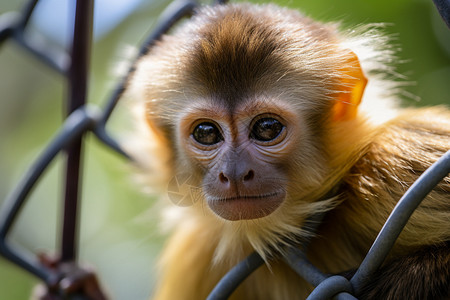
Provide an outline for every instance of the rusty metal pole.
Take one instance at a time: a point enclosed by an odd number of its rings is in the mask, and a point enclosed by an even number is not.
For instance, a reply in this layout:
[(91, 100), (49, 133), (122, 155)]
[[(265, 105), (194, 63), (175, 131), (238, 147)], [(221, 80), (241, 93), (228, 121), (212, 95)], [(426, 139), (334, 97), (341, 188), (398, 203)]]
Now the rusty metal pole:
[[(74, 30), (71, 48), (71, 61), (67, 76), (68, 78), (68, 92), (67, 115), (86, 104), (89, 63), (89, 58), (92, 35), (93, 11), (93, 0), (77, 0), (74, 25)], [(77, 256), (78, 230), (78, 211), (79, 193), (81, 189), (81, 172), (80, 168), (82, 156), (82, 136), (72, 142), (66, 149), (67, 158), (66, 165), (66, 175), (64, 205), (62, 237), (61, 246), (61, 262), (75, 260)]]

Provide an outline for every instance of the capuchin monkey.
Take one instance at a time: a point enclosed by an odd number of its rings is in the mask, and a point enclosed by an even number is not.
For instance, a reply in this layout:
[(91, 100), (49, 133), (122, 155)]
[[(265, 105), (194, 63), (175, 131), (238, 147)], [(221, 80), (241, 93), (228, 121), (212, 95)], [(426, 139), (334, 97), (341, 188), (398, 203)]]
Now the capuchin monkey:
[[(418, 177), (450, 148), (450, 111), (444, 107), (403, 109), (397, 106), (398, 84), (389, 79), (395, 73), (392, 66), (385, 63), (393, 60), (393, 51), (388, 42), (373, 26), (363, 26), (351, 31), (339, 31), (336, 25), (316, 22), (298, 12), (271, 5), (233, 4), (202, 8), (189, 20), (169, 35), (165, 36), (137, 62), (135, 71), (129, 82), (126, 94), (136, 108), (139, 129), (133, 133), (140, 144), (128, 144), (136, 153), (136, 161), (144, 168), (143, 177), (149, 185), (169, 187), (163, 194), (167, 201), (163, 223), (170, 226), (171, 235), (162, 254), (154, 299), (205, 299), (223, 275), (235, 264), (256, 250), (267, 262), (241, 284), (231, 299), (305, 299), (313, 288), (281, 261), (272, 258), (282, 255), (288, 247), (307, 237), (311, 238), (307, 251), (307, 258), (323, 272), (329, 274), (350, 274), (357, 269), (398, 200)], [(413, 214), (384, 264), (372, 278), (368, 278), (361, 293), (354, 296), (363, 299), (450, 299), (450, 177), (447, 176), (427, 197)], [(314, 233), (305, 224), (307, 218), (324, 213), (324, 219)]]

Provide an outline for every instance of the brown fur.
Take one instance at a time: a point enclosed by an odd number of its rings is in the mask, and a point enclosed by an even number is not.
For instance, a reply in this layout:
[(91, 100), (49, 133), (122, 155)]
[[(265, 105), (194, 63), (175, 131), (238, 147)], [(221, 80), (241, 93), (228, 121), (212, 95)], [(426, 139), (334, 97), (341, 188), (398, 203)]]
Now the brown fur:
[[(204, 170), (182, 142), (179, 120), (192, 113), (213, 110), (215, 114), (233, 120), (238, 112), (252, 101), (258, 106), (272, 106), (298, 117), (298, 134), (290, 141), (295, 147), (284, 149), (282, 167), (289, 176), (287, 200), (274, 212), (263, 219), (228, 221), (219, 218), (206, 205), (204, 199), (195, 199), (190, 207), (167, 206), (173, 231), (161, 259), (161, 271), (155, 299), (204, 299), (218, 281), (233, 265), (255, 250), (267, 259), (275, 252), (282, 251), (284, 243), (294, 242), (299, 237), (312, 234), (301, 226), (307, 217), (315, 213), (328, 212), (309, 248), (308, 258), (326, 273), (340, 273), (357, 268), (395, 204), (419, 175), (450, 148), (450, 111), (445, 107), (402, 110), (395, 107), (395, 97), (383, 93), (392, 83), (372, 74), (374, 70), (388, 68), (378, 60), (389, 55), (390, 50), (374, 49), (373, 40), (385, 41), (371, 30), (359, 37), (339, 33), (334, 25), (316, 23), (298, 13), (269, 5), (261, 6), (238, 4), (204, 9), (171, 36), (167, 36), (139, 62), (128, 92), (141, 108), (140, 117), (161, 142), (151, 148), (140, 147), (140, 156), (151, 157), (150, 153), (162, 153), (167, 170), (161, 173), (166, 181), (179, 173), (190, 171), (199, 187)], [(419, 264), (429, 278), (417, 276), (421, 287), (429, 285), (439, 288), (449, 282), (448, 267), (448, 243), (450, 236), (450, 180), (448, 176), (427, 198), (412, 216), (391, 254), (392, 266), (402, 266), (398, 272), (387, 263), (378, 276), (372, 287), (362, 296), (379, 295), (389, 297), (390, 291), (377, 292), (384, 279), (409, 274)], [(304, 299), (313, 289), (282, 262), (271, 261), (248, 278), (233, 295), (232, 299)], [(359, 102), (343, 103), (353, 110), (346, 118), (333, 118), (335, 102), (349, 98), (358, 82), (363, 82), (360, 64), (369, 80), (361, 105), (356, 109)], [(405, 277), (402, 293), (393, 295), (423, 296), (426, 290), (408, 293), (411, 277)], [(422, 261), (420, 249), (432, 249), (440, 260), (434, 266), (428, 257)], [(337, 186), (339, 191), (334, 198), (317, 201)], [(352, 63), (357, 55), (359, 63)]]
[[(450, 293), (450, 285), (448, 284), (450, 273), (450, 247), (447, 243), (425, 247), (412, 253), (390, 261), (377, 272), (361, 293), (364, 295), (364, 299), (418, 299), (441, 300), (448, 300)], [(401, 276), (398, 275), (401, 271)]]

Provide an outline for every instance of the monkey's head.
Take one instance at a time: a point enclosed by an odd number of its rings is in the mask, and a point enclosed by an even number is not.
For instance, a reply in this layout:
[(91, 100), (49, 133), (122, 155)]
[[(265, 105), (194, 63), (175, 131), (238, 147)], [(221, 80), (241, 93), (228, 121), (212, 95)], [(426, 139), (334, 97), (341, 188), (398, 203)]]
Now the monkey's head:
[(188, 172), (202, 190), (201, 210), (206, 206), (216, 215), (228, 221), (274, 219), (274, 215), (288, 223), (308, 210), (302, 205), (312, 205), (313, 198), (324, 195), (332, 186), (324, 186), (324, 180), (331, 168), (327, 158), (340, 153), (331, 153), (327, 144), (330, 129), (354, 119), (366, 82), (356, 55), (345, 47), (334, 26), (314, 22), (296, 12), (271, 6), (254, 6), (239, 4), (200, 9), (194, 17), (171, 35), (166, 36), (139, 61), (130, 85), (134, 97), (146, 104), (145, 116), (150, 128), (160, 136), (167, 146), (174, 175)]

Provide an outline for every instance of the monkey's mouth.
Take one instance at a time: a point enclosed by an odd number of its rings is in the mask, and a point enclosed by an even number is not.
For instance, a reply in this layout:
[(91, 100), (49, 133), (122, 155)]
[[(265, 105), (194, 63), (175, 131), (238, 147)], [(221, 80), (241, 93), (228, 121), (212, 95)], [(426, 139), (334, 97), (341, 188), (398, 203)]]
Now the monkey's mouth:
[(261, 218), (269, 215), (277, 209), (285, 199), (286, 193), (283, 191), (275, 191), (275, 192), (257, 195), (239, 195), (225, 198), (213, 197), (207, 197), (207, 201), (208, 205), (214, 213), (223, 218), (230, 221), (245, 220)]

